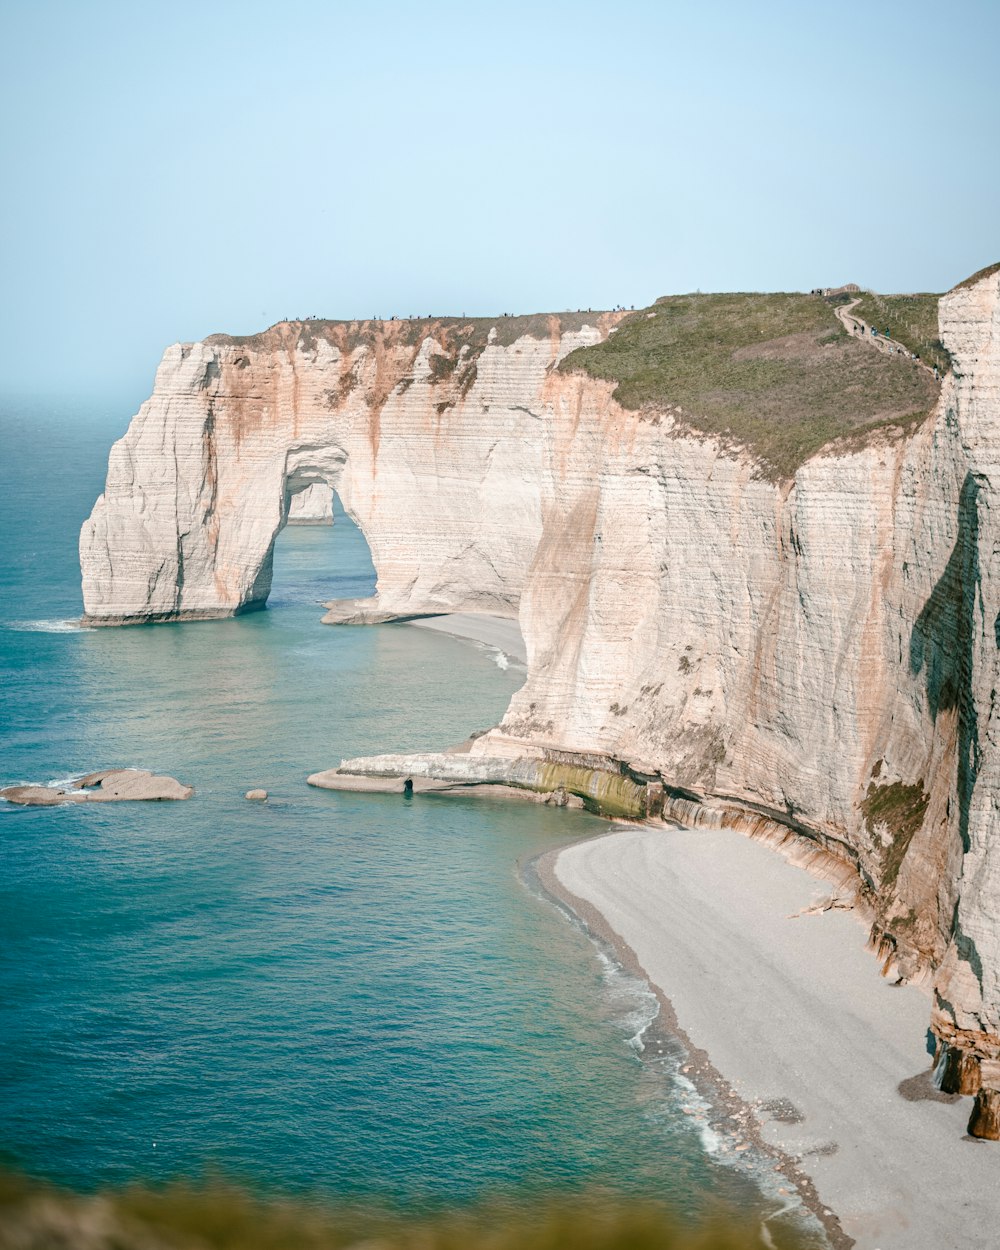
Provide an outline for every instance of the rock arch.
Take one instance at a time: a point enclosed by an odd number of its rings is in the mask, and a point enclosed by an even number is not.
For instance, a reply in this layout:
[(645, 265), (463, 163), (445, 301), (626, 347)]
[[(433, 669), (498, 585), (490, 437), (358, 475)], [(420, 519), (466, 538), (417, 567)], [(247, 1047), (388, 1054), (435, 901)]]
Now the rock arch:
[(80, 547), (86, 620), (108, 624), (223, 617), (265, 606), (270, 588), (275, 538), (287, 522), (292, 496), (318, 482), (351, 498), (348, 452), (328, 414), (320, 429), (313, 404), (301, 404), (294, 365), (286, 378), (258, 379), (247, 356), (220, 346), (198, 345), (168, 349), (158, 370), (156, 388), (110, 453), (106, 487), (81, 533)]
[[(582, 380), (553, 374), (552, 365), (570, 350), (601, 339), (608, 328), (584, 325), (563, 331), (552, 317), (544, 330), (500, 344), (495, 331), (435, 323), (409, 327), (403, 323), (284, 323), (249, 339), (222, 337), (168, 348), (158, 369), (154, 391), (110, 453), (106, 488), (81, 532), (80, 549), (85, 620), (105, 625), (230, 616), (264, 606), (270, 589), (274, 540), (288, 519), (290, 497), (302, 487), (322, 481), (336, 492), (368, 543), (377, 576), (377, 597), (358, 606), (361, 620), (467, 610), (515, 615), (553, 491), (553, 436), (560, 433), (540, 417), (564, 410), (571, 424)], [(606, 406), (608, 386), (590, 386)], [(355, 619), (354, 607), (326, 619)]]

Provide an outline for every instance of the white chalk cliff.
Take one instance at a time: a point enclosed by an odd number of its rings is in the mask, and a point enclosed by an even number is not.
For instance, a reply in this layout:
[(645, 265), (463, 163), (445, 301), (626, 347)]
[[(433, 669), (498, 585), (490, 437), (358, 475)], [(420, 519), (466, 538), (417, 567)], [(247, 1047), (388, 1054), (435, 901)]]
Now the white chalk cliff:
[(823, 846), (858, 873), (888, 965), (904, 977), (934, 976), (933, 1024), (952, 1086), (977, 1095), (978, 1132), (1000, 1133), (1000, 491), (1000, 274), (992, 273), (941, 298), (940, 334), (954, 361), (935, 411), (911, 433), (890, 430), (823, 449), (783, 482), (762, 476), (752, 455), (685, 428), (669, 410), (625, 410), (612, 398), (613, 384), (554, 368), (571, 349), (603, 339), (615, 325), (614, 315), (462, 331), (460, 323), (283, 324), (250, 339), (215, 338), (166, 351), (153, 394), (111, 453), (107, 485), (80, 537), (87, 619), (106, 624), (221, 616), (264, 605), (270, 584), (272, 549), (296, 492), (317, 482), (335, 489), (368, 540), (379, 581), (373, 601), (333, 605), (328, 619), (365, 621), (455, 611), (518, 615), (528, 652), (528, 678), (497, 729), (474, 742), (465, 770), (500, 759), (598, 762), (665, 785), (668, 805), (691, 818), (776, 821)]

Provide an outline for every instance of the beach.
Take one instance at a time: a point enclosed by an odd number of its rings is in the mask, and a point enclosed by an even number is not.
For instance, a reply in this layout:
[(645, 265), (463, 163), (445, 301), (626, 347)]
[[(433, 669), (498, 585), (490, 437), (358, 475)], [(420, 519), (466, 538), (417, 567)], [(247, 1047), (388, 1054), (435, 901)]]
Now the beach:
[(418, 628), (425, 629), (479, 642), (495, 648), (512, 658), (526, 664), (527, 657), (525, 645), (517, 619), (505, 618), (493, 615), (468, 613), (455, 613), (440, 616), (417, 619), (408, 623)]
[(996, 1179), (1000, 1158), (996, 1145), (972, 1139), (965, 1132), (973, 1100), (940, 1094), (932, 1086), (928, 1048), (929, 994), (917, 987), (895, 985), (882, 978), (858, 917), (843, 910), (801, 914), (830, 895), (832, 889), (769, 848), (734, 832), (627, 826), (563, 850), (549, 859), (547, 877), (557, 894), (588, 924), (616, 942), (625, 963), (640, 967), (692, 1047), (705, 1052), (714, 1070), (751, 1111), (751, 1129), (808, 1177), (816, 1191), (808, 1205), (834, 1213), (843, 1231), (862, 1250), (942, 1250), (945, 1246), (995, 1246), (1000, 1208)]

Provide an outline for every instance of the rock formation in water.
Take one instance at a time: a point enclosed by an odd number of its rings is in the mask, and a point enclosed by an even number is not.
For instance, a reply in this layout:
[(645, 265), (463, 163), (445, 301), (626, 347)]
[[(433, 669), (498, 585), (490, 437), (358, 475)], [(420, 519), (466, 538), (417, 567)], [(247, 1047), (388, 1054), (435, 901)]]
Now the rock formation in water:
[(113, 769), (94, 772), (64, 785), (22, 784), (0, 789), (0, 798), (19, 806), (54, 806), (66, 803), (93, 802), (181, 800), (191, 797), (195, 790), (170, 776), (154, 774), (146, 770), (132, 769)]
[(325, 483), (313, 482), (290, 497), (287, 524), (332, 524), (334, 519), (332, 490)]
[[(992, 1136), (1000, 1081), (1000, 710), (1000, 274), (993, 270), (941, 297), (940, 335), (953, 363), (928, 416), (877, 422), (831, 442), (780, 472), (728, 427), (708, 432), (672, 402), (619, 404), (613, 381), (558, 367), (567, 353), (615, 334), (621, 315), (521, 321), (280, 325), (251, 339), (216, 338), (167, 350), (151, 397), (111, 453), (107, 486), (81, 536), (85, 607), (90, 622), (107, 624), (228, 615), (264, 604), (270, 584), (271, 552), (295, 491), (317, 481), (334, 488), (368, 540), (379, 581), (374, 599), (331, 606), (327, 621), (373, 621), (460, 610), (518, 615), (528, 651), (528, 677), (497, 728), (473, 742), (461, 765), (436, 758), (355, 761), (348, 772), (469, 783), (479, 779), (580, 796), (602, 807), (795, 833), (856, 874), (888, 972), (934, 978), (933, 1026), (941, 1047), (941, 1078), (979, 1095), (973, 1129)], [(732, 360), (794, 362), (802, 335), (735, 346)], [(870, 349), (854, 340), (829, 347), (845, 362)], [(824, 337), (807, 347), (824, 360)]]

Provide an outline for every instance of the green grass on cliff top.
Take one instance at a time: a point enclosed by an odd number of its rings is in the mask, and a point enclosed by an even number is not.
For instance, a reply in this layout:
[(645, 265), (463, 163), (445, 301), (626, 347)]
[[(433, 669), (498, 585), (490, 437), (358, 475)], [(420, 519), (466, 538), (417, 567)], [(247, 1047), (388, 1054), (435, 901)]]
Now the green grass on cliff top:
[[(792, 293), (762, 294), (698, 294), (668, 297), (627, 319), (605, 342), (570, 353), (559, 367), (616, 382), (615, 398), (627, 409), (681, 407), (684, 425), (749, 449), (769, 478), (789, 478), (802, 463), (829, 442), (847, 437), (861, 442), (877, 429), (911, 428), (932, 410), (939, 391), (929, 371), (898, 355), (890, 357), (846, 333), (835, 316), (833, 303), (821, 296)], [(921, 305), (921, 329), (926, 332), (926, 309)], [(936, 297), (919, 297), (934, 301), (936, 334)]]
[(861, 292), (860, 301), (851, 311), (883, 333), (887, 330), (891, 338), (901, 343), (911, 351), (915, 351), (926, 364), (935, 365), (944, 373), (951, 368), (950, 356), (939, 338), (938, 323), (938, 295), (929, 293), (884, 296), (870, 291)]

